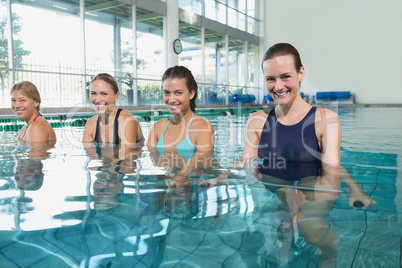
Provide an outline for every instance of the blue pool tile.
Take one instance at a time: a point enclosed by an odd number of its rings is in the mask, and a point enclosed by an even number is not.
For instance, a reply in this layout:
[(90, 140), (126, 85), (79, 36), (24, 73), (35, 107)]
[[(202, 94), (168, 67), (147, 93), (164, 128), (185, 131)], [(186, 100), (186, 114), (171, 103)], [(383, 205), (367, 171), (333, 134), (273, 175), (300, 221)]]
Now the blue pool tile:
[(5, 256), (1, 254), (0, 255), (0, 267), (5, 268), (18, 268), (20, 267), (14, 260), (10, 259)]

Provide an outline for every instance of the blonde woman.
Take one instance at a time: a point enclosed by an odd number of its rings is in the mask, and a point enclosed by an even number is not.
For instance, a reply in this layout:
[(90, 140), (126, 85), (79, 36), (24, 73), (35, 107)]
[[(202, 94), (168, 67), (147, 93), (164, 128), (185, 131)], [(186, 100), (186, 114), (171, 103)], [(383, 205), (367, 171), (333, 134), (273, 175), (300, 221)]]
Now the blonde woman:
[(23, 142), (35, 143), (36, 142), (56, 141), (56, 136), (54, 131), (50, 125), (45, 119), (41, 117), (40, 108), (41, 98), (36, 86), (32, 83), (27, 81), (17, 83), (13, 86), (10, 93), (11, 95), (11, 107), (18, 118), (24, 119), (26, 125), (21, 130), (18, 136), (18, 141)]

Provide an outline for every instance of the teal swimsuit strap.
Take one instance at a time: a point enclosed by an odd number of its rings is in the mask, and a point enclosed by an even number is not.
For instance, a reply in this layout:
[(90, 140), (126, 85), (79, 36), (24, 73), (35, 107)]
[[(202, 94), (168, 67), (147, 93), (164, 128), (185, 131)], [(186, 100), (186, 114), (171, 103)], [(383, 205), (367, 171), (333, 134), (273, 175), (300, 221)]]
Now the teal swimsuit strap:
[[(180, 154), (186, 158), (189, 158), (188, 154), (191, 150), (191, 155), (196, 148), (192, 142), (190, 138), (190, 132), (193, 116), (193, 112), (191, 118), (191, 119), (188, 130), (187, 136), (180, 142), (176, 148), (179, 152)], [(181, 153), (180, 152), (186, 153), (184, 155)]]
[(159, 144), (159, 147), (164, 147), (164, 135), (170, 122), (172, 119), (171, 117), (165, 127), (164, 131), (163, 132), (157, 143), (157, 148), (158, 146)]

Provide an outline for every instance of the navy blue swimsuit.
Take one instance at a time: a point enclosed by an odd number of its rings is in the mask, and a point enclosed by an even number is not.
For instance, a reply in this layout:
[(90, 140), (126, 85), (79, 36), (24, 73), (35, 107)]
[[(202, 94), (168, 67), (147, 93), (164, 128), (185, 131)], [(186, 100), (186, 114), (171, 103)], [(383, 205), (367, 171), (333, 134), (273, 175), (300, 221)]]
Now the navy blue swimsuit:
[(321, 150), (319, 146), (315, 131), (315, 117), (316, 107), (312, 107), (305, 117), (301, 121), (294, 125), (284, 125), (277, 121), (275, 113), (275, 109), (272, 109), (268, 116), (261, 134), (261, 138), (258, 151), (258, 156), (263, 160), (261, 165), (258, 166), (260, 173), (287, 180), (299, 180), (305, 177), (312, 176), (318, 176), (320, 171), (321, 163)]

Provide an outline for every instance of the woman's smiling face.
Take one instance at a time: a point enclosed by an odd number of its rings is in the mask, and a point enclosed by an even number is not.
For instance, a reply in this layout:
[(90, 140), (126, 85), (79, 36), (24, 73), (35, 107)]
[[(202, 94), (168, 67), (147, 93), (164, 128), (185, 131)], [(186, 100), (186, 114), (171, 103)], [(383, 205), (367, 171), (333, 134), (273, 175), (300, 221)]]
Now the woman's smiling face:
[(109, 113), (113, 112), (116, 106), (115, 104), (119, 98), (119, 92), (115, 93), (112, 88), (111, 85), (104, 81), (100, 79), (96, 79), (98, 80), (93, 81), (91, 86), (90, 99), (97, 113), (102, 114)]
[(300, 84), (304, 77), (304, 67), (302, 66), (298, 73), (296, 70), (294, 60), (291, 55), (285, 55), (281, 56), (277, 56), (271, 59), (265, 60), (263, 63), (263, 70), (268, 91), (277, 104), (288, 104), (294, 101), (298, 94), (300, 94), (299, 91)]
[(37, 108), (36, 108), (39, 104), (38, 102), (26, 96), (19, 91), (21, 90), (14, 90), (11, 95), (11, 106), (17, 117), (26, 120), (24, 119), (29, 120), (36, 111), (37, 113)]
[(190, 100), (194, 97), (195, 91), (190, 92), (186, 84), (186, 79), (171, 78), (167, 78), (163, 83), (163, 96), (164, 102), (170, 113), (174, 114), (181, 113), (185, 114), (190, 108)]

